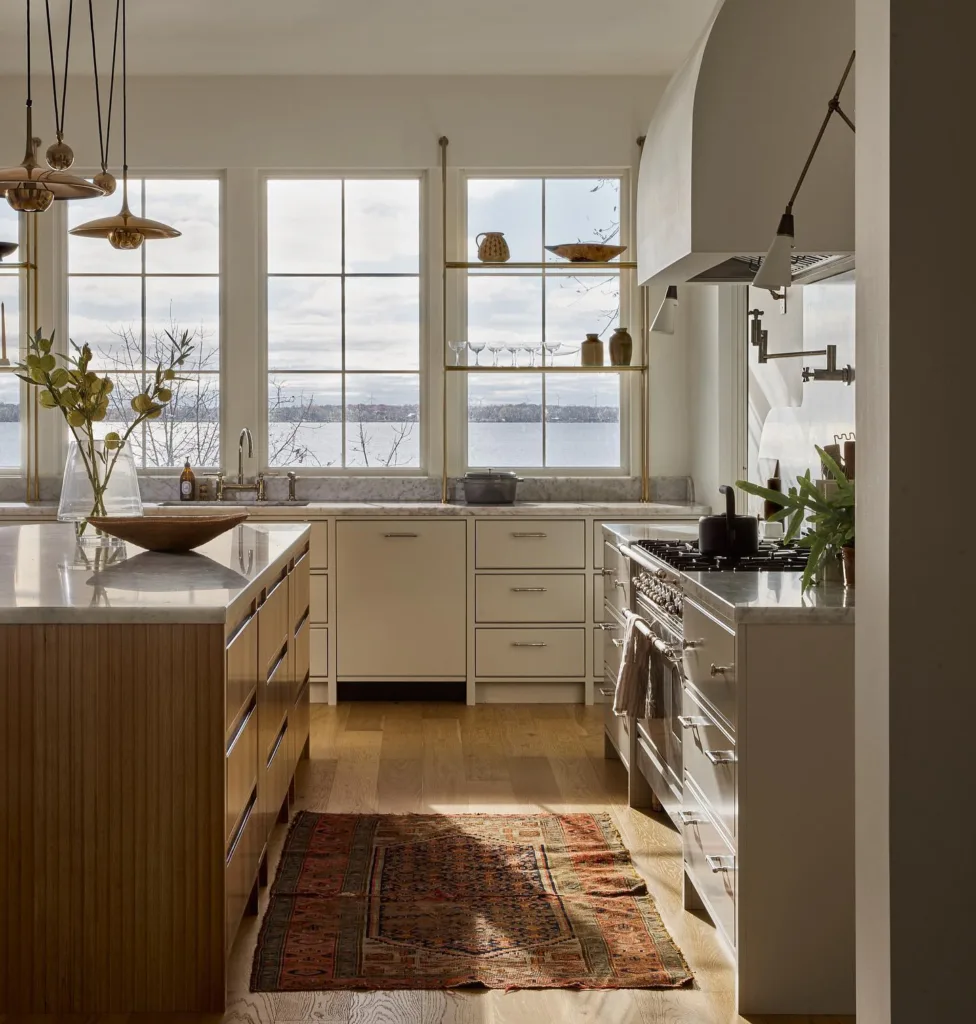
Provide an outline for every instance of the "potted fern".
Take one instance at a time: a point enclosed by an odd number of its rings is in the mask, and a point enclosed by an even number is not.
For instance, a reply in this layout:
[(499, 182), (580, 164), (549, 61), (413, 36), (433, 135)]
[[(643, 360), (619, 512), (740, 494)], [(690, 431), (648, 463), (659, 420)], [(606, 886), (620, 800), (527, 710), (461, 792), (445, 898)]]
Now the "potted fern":
[[(845, 586), (855, 586), (855, 484), (848, 479), (839, 464), (818, 445), (816, 450), (824, 466), (837, 483), (836, 492), (825, 496), (811, 479), (810, 470), (798, 478), (797, 486), (784, 493), (745, 481), (738, 481), (737, 485), (748, 493), (763, 498), (778, 506), (779, 510), (770, 517), (770, 521), (784, 521), (786, 525), (784, 542), (796, 541), (800, 546), (809, 548), (809, 559), (803, 575), (803, 590), (807, 589), (823, 579), (829, 567), (842, 558)], [(806, 532), (800, 532), (806, 524)]]

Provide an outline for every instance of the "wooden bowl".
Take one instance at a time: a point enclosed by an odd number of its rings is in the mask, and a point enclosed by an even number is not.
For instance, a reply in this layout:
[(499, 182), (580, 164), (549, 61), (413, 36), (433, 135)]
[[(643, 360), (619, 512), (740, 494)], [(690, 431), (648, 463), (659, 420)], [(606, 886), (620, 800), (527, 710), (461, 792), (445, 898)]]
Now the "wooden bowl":
[(185, 553), (206, 543), (248, 519), (247, 511), (238, 511), (195, 515), (159, 515), (116, 517), (89, 517), (87, 521), (96, 528), (110, 535), (154, 552)]
[(626, 251), (627, 246), (612, 245), (593, 243), (573, 243), (548, 246), (544, 247), (550, 252), (571, 262), (587, 263), (594, 262), (608, 262)]

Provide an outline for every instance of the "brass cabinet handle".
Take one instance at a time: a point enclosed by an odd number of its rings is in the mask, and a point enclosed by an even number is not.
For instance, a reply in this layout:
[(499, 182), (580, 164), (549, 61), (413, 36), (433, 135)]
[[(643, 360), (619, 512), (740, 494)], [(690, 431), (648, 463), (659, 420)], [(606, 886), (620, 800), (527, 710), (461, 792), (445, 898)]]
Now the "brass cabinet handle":
[(543, 587), (512, 587), (510, 592), (519, 593), (547, 593), (547, 588)]
[(707, 855), (705, 859), (708, 867), (713, 873), (728, 872), (734, 870), (735, 866), (735, 860), (734, 856), (728, 855), (723, 856), (711, 855)]
[(600, 694), (604, 697), (609, 697), (614, 696), (615, 691), (610, 688), (600, 688), (599, 690)]
[(707, 823), (708, 818), (697, 812), (688, 810), (683, 810), (678, 812), (678, 817), (683, 825), (689, 825), (694, 824)]
[(623, 590), (627, 589), (626, 583), (618, 579), (614, 579), (614, 587)]
[(707, 718), (699, 716), (692, 716), (678, 715), (677, 720), (683, 728), (689, 728), (703, 726), (707, 726), (711, 724)]
[(709, 674), (712, 678), (720, 674), (724, 675), (731, 671), (731, 666), (719, 666), (713, 663), (710, 666)]
[(548, 646), (545, 642), (516, 642), (511, 643), (513, 647), (528, 647), (539, 648)]
[(418, 538), (420, 534), (407, 532), (393, 532), (391, 533), (384, 533), (384, 538), (390, 539), (405, 538), (403, 539)]
[(618, 624), (614, 623), (608, 623), (605, 622), (597, 624), (598, 628), (604, 631), (609, 631), (620, 628)]
[(523, 539), (530, 538), (543, 539), (547, 537), (546, 532), (514, 532), (510, 535), (514, 538), (518, 538)]
[(618, 648), (622, 648), (626, 641), (622, 638), (613, 638), (611, 641), (614, 647)]

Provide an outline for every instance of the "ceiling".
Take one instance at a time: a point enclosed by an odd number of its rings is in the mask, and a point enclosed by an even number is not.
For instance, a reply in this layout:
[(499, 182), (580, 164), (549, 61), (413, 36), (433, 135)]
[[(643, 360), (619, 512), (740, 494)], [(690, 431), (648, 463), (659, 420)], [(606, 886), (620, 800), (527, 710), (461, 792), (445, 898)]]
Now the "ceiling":
[[(129, 74), (177, 75), (402, 74), (556, 75), (621, 74), (669, 75), (681, 64), (717, 0), (497, 0), (164, 0), (129, 0)], [(25, 0), (4, 0), (0, 7), (0, 74), (23, 71)], [(87, 0), (76, 0), (71, 70), (81, 72), (91, 69)], [(33, 2), (34, 66), (41, 73), (48, 65), (43, 1)], [(99, 47), (99, 66), (106, 67), (115, 0), (93, 0), (96, 20), (105, 29), (105, 45)], [(57, 67), (61, 70), (68, 0), (51, 0)]]

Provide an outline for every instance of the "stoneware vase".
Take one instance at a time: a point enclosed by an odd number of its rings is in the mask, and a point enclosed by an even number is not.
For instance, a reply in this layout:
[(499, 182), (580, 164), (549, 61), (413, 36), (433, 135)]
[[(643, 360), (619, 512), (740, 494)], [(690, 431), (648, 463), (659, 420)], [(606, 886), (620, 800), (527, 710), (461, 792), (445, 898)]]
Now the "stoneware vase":
[(476, 236), (477, 253), (479, 261), (487, 263), (506, 263), (510, 258), (510, 250), (502, 232), (483, 232)]
[(611, 337), (609, 344), (610, 361), (612, 366), (630, 366), (633, 350), (633, 340), (626, 327), (617, 327)]
[(604, 348), (603, 343), (597, 334), (587, 334), (585, 339), (581, 345), (581, 366), (604, 366)]

